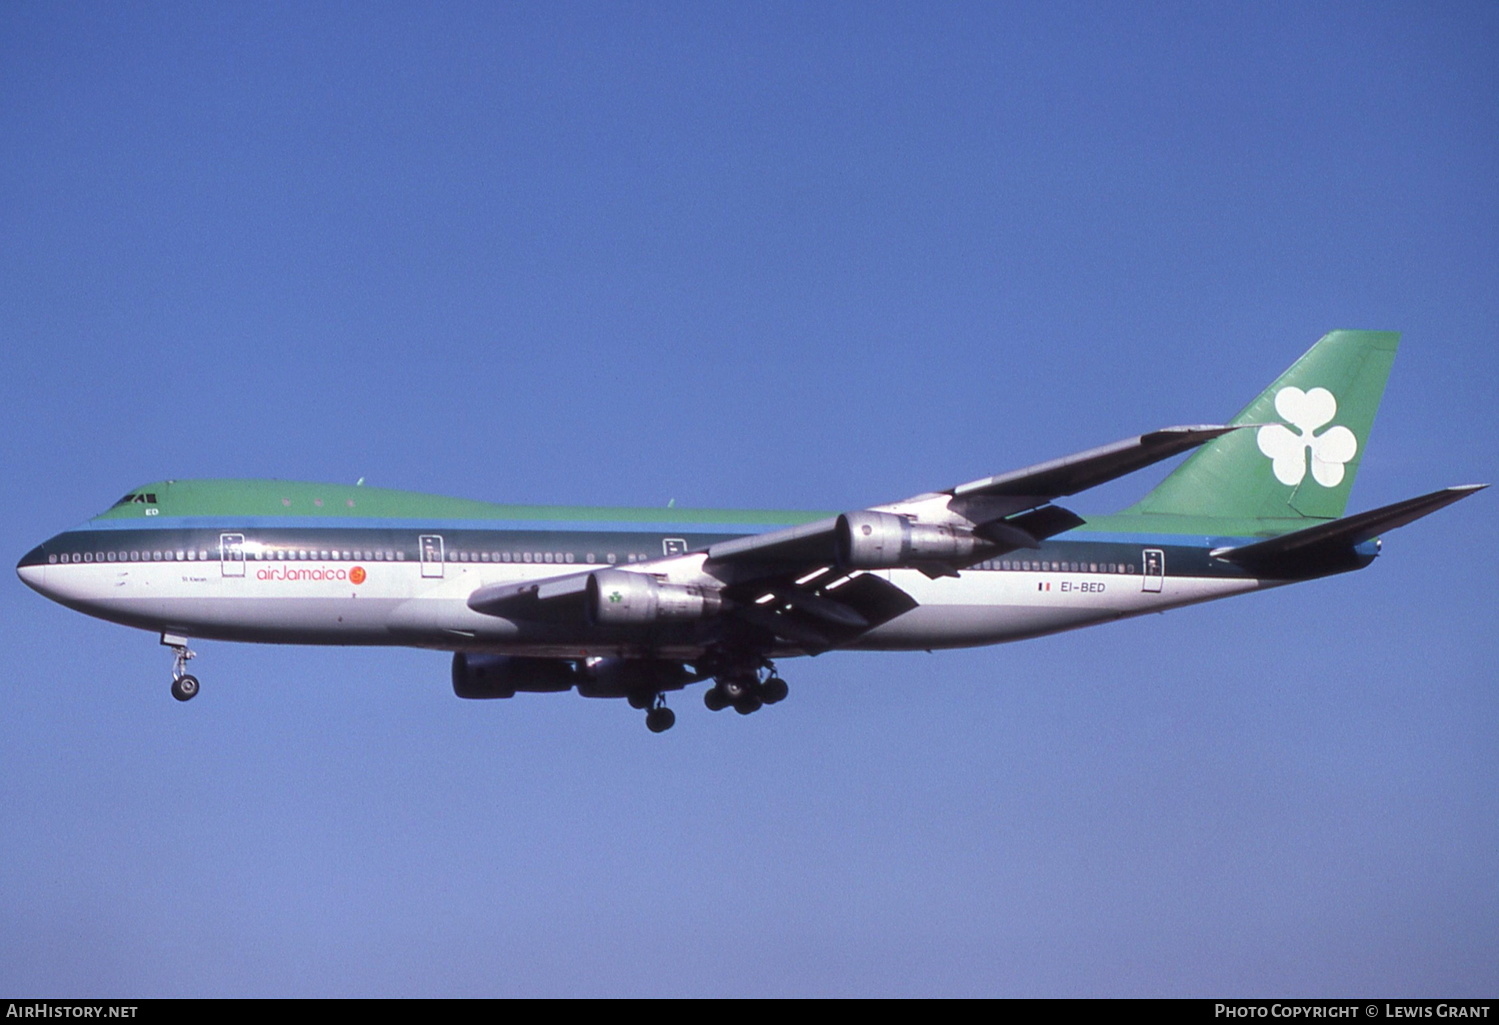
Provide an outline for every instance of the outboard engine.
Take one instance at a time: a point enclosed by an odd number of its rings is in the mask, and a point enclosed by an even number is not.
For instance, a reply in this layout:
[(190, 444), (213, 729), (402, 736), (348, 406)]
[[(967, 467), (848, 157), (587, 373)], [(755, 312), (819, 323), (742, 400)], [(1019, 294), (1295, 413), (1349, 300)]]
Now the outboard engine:
[(913, 523), (908, 517), (873, 511), (861, 511), (839, 515), (836, 527), (836, 538), (839, 564), (846, 569), (890, 569), (926, 562), (966, 561), (973, 558), (975, 550), (986, 543), (967, 530), (947, 525)]

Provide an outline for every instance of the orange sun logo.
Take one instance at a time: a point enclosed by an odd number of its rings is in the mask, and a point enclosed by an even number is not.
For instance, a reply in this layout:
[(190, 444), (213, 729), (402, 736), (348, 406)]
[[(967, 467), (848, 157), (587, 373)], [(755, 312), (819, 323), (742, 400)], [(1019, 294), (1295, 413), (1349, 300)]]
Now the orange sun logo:
[(361, 566), (354, 566), (349, 573), (349, 578), (355, 585), (362, 584), (366, 579), (367, 575), (365, 569)]

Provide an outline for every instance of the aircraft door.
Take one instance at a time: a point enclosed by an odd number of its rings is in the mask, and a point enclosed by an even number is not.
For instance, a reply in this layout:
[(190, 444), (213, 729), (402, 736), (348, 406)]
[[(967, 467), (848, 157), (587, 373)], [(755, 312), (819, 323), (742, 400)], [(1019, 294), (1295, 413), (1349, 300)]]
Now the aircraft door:
[(1163, 590), (1164, 570), (1164, 551), (1159, 549), (1146, 549), (1142, 551), (1143, 575), (1142, 591), (1159, 593)]
[(444, 541), (440, 535), (420, 535), (419, 544), (422, 578), (440, 578), (444, 576)]
[(221, 576), (226, 577), (245, 577), (245, 570), (244, 535), (235, 533), (222, 533), (220, 539), (221, 561)]

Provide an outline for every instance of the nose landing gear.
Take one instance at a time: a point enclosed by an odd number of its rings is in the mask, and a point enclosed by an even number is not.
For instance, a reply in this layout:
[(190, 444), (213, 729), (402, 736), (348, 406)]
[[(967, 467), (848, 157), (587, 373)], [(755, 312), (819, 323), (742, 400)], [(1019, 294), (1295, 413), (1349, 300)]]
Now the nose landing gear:
[(646, 726), (652, 733), (660, 733), (670, 729), (675, 724), (676, 718), (674, 712), (665, 705), (664, 694), (658, 693), (654, 698), (646, 716)]
[(190, 700), (198, 694), (201, 685), (196, 677), (186, 672), (187, 662), (197, 656), (188, 648), (186, 638), (166, 634), (162, 634), (160, 643), (172, 649), (175, 653), (172, 674), (171, 694), (177, 700), (183, 702)]

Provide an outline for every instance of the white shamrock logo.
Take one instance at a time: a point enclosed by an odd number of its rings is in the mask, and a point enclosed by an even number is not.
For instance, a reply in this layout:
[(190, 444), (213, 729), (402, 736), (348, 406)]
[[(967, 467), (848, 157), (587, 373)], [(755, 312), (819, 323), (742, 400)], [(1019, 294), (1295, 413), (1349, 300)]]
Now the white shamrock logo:
[(1312, 476), (1319, 485), (1330, 488), (1339, 485), (1344, 477), (1344, 465), (1353, 458), (1358, 449), (1357, 437), (1346, 427), (1338, 425), (1315, 437), (1313, 432), (1333, 420), (1337, 411), (1336, 398), (1326, 389), (1318, 387), (1305, 392), (1295, 386), (1280, 389), (1275, 398), (1276, 412), (1295, 428), (1296, 432), (1280, 424), (1263, 425), (1257, 432), (1257, 442), (1262, 453), (1272, 459), (1275, 476), (1283, 484), (1296, 487), (1306, 475), (1306, 452), (1310, 451)]

